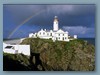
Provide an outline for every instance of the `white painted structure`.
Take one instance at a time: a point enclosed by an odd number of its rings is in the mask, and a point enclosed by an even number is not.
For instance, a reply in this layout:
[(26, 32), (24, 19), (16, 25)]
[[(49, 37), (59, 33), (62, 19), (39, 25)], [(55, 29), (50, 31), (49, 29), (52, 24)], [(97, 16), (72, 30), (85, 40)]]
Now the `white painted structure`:
[(74, 35), (74, 38), (77, 39), (77, 35)]
[[(66, 32), (61, 29), (59, 29), (58, 25), (59, 27), (58, 23), (59, 24), (57, 16), (55, 16), (54, 19), (53, 26), (53, 30), (49, 30), (49, 31), (45, 29), (44, 30), (42, 29), (36, 33), (32, 34), (34, 33), (31, 33), (29, 34), (29, 38), (38, 38), (36, 37), (43, 39), (52, 39), (54, 42), (55, 40), (62, 41), (70, 41), (67, 30)], [(74, 37), (76, 40), (77, 36), (77, 35), (75, 35)]]
[(4, 53), (17, 54), (21, 53), (25, 55), (30, 56), (30, 45), (12, 45), (3, 43), (3, 51)]
[(53, 24), (53, 31), (58, 31), (58, 20), (57, 16), (55, 16)]

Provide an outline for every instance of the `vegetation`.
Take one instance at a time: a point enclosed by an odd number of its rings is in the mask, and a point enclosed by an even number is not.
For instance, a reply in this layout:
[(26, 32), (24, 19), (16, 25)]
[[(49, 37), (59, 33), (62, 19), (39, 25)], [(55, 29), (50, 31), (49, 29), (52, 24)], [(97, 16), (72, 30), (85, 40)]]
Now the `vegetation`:
[[(74, 71), (93, 71), (95, 68), (95, 50), (94, 45), (90, 44), (86, 41), (80, 40), (79, 39), (73, 40), (69, 42), (57, 41), (54, 42), (50, 39), (46, 40), (37, 38), (26, 38), (28, 39), (24, 39), (21, 44), (30, 44), (31, 52), (31, 54), (35, 53), (34, 54), (36, 57), (37, 58), (33, 58), (32, 63), (28, 62), (31, 60), (29, 58), (20, 56), (24, 59), (23, 60), (24, 64), (28, 65), (27, 68), (27, 70), (47, 70), (51, 71), (53, 70), (60, 71), (58, 70), (65, 71), (63, 70), (69, 71), (67, 70)], [(13, 58), (11, 54), (9, 57), (11, 56), (11, 59), (22, 60), (21, 58), (15, 58), (16, 55), (15, 54)], [(32, 64), (36, 65), (34, 67), (29, 67), (29, 65), (31, 66)], [(39, 57), (38, 59), (36, 55), (37, 53), (39, 56)], [(6, 55), (4, 53), (4, 59)], [(8, 59), (8, 54), (7, 57), (6, 59)], [(36, 67), (35, 68), (35, 69), (32, 68)], [(40, 62), (35, 62), (38, 61)]]
[(3, 70), (6, 71), (19, 71), (23, 70), (21, 71), (26, 70), (31, 70), (29, 69), (31, 68), (27, 67), (30, 63), (29, 62), (29, 57), (26, 56), (22, 54), (11, 54), (3, 53)]

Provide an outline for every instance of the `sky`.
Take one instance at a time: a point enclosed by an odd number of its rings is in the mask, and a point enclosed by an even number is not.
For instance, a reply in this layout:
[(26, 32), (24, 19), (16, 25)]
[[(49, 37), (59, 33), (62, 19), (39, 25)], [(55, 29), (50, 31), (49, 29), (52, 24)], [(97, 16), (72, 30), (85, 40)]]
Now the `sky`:
[(47, 5), (36, 5), (32, 4), (30, 5), (26, 4), (22, 5), (12, 4), (14, 5), (8, 4), (4, 4), (3, 7), (3, 38), (5, 39), (20, 38), (24, 37), (28, 37), (29, 33), (34, 33), (40, 30), (41, 29), (45, 29), (49, 30), (53, 29), (53, 24), (54, 16), (58, 16), (59, 22), (59, 29), (70, 32), (69, 33), (69, 35), (73, 36), (74, 34), (78, 35), (79, 38), (94, 38), (95, 36), (95, 9), (96, 11), (95, 5), (82, 5), (84, 4), (78, 5)]

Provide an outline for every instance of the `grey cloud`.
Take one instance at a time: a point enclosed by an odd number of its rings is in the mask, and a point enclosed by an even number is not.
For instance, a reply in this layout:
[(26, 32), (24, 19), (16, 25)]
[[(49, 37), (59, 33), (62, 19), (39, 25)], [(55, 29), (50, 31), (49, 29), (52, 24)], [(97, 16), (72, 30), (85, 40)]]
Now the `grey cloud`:
[(51, 13), (61, 14), (65, 14), (66, 13), (72, 15), (86, 14), (93, 14), (95, 9), (94, 5), (48, 5), (47, 8), (48, 13), (53, 12)]
[(81, 26), (63, 26), (62, 29), (64, 29), (66, 31), (70, 32), (70, 34), (73, 34), (71, 35), (75, 34), (79, 35), (77, 36), (86, 35), (87, 36), (92, 35), (92, 38), (95, 34), (95, 29), (93, 28), (89, 28)]

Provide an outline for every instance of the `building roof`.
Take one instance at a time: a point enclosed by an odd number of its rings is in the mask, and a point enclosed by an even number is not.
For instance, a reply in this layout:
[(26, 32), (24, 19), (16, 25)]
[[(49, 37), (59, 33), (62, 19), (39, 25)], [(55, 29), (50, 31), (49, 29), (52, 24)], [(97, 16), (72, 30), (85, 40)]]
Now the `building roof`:
[(49, 32), (61, 33), (68, 33), (68, 31), (63, 31), (65, 30), (60, 29), (56, 31), (52, 30), (42, 29), (39, 31), (34, 33), (42, 32), (40, 31), (48, 33)]
[(14, 46), (7, 46), (4, 48), (12, 48)]

